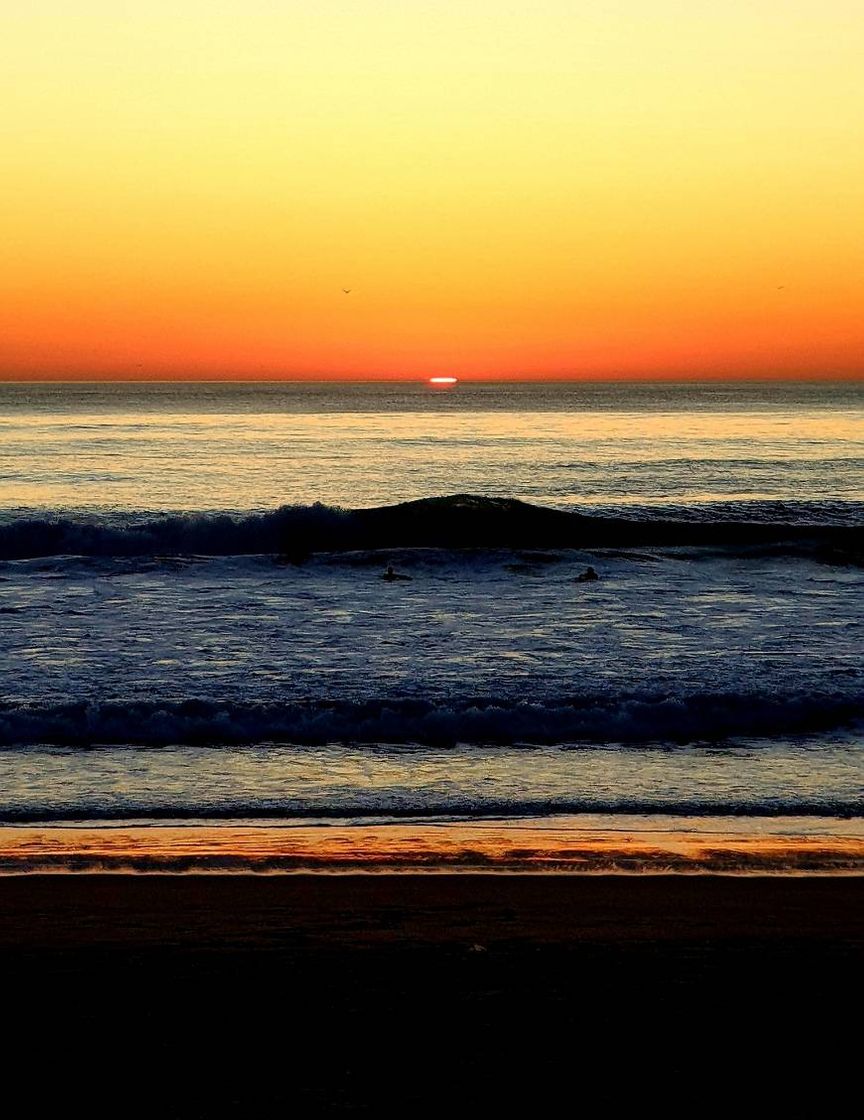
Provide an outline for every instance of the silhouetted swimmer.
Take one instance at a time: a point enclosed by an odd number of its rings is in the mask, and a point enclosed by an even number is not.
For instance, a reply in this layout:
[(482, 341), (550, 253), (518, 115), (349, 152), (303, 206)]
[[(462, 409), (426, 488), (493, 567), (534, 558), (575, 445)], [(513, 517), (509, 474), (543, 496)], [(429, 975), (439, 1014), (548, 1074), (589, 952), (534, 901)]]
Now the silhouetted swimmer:
[(390, 582), (397, 581), (410, 581), (412, 577), (396, 572), (391, 564), (388, 566), (382, 577), (386, 581)]
[(589, 566), (576, 577), (576, 582), (582, 583), (598, 581), (599, 575), (593, 567)]

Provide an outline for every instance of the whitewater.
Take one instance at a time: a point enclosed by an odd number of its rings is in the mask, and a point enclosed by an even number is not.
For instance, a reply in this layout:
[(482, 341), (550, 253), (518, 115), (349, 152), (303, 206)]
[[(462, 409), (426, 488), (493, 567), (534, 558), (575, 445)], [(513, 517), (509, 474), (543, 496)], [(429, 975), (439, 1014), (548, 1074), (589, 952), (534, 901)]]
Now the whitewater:
[[(686, 821), (805, 821), (807, 833), (856, 830), (864, 807), (864, 393), (855, 385), (484, 385), (439, 392), (422, 385), (79, 385), (0, 385), (0, 825), (336, 824), (526, 821)], [(408, 579), (386, 582), (387, 565)], [(577, 581), (590, 565), (600, 579)]]

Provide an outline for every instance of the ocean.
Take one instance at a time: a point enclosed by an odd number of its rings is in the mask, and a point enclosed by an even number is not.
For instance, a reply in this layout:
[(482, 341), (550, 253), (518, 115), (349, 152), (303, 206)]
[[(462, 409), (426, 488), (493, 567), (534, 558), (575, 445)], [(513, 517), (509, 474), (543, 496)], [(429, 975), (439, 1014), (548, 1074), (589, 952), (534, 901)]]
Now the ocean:
[(864, 388), (852, 383), (462, 383), (445, 390), (418, 383), (0, 384), (0, 868), (13, 871), (88, 869), (381, 869), (861, 871), (864, 863)]

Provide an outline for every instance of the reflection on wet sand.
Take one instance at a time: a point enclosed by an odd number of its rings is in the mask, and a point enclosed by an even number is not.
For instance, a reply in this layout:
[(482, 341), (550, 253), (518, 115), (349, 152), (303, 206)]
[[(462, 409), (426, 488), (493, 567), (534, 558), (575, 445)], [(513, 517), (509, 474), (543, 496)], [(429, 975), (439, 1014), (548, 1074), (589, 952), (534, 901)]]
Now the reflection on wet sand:
[(0, 827), (0, 870), (10, 873), (46, 871), (349, 871), (392, 872), (456, 870), (518, 872), (538, 871), (583, 873), (715, 872), (864, 873), (864, 827), (859, 821), (836, 821), (830, 834), (824, 831), (824, 822), (805, 818), (777, 818), (765, 821), (687, 821), (665, 818), (659, 823), (635, 818), (615, 828), (574, 818), (546, 820), (494, 821), (372, 825), (328, 824), (289, 826), (247, 823), (237, 826), (206, 825)]

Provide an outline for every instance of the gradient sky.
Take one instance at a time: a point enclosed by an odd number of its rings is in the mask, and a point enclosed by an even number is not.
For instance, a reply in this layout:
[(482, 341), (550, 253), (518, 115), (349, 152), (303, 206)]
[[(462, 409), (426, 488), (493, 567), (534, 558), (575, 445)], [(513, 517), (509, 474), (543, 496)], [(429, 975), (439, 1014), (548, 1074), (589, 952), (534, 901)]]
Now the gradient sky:
[(0, 10), (0, 101), (3, 105), (0, 177), (0, 373), (1, 377), (413, 377), (444, 373), (467, 377), (720, 376), (864, 376), (864, 6), (857, 0), (354, 0), (28, 0)]

